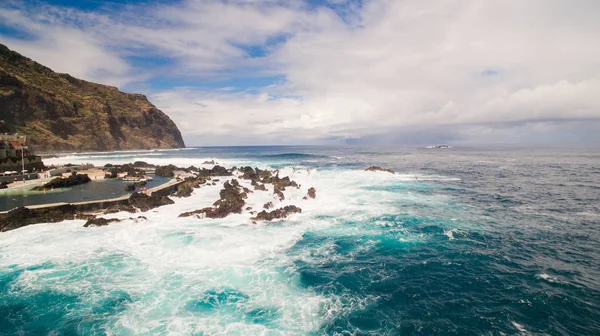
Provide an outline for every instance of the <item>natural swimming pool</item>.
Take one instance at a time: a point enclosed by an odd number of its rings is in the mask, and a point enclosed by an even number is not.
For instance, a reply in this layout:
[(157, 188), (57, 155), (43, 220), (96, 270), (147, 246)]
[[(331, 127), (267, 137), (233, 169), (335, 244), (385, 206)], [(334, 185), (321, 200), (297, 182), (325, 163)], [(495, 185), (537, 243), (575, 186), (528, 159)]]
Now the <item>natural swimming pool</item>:
[[(30, 191), (34, 187), (7, 189), (3, 190), (0, 194), (0, 211), (5, 211), (22, 206), (64, 202), (81, 202), (120, 197), (129, 193), (123, 189), (130, 182), (114, 179), (94, 181), (86, 184), (75, 186), (70, 188), (58, 189), (44, 192), (40, 191)], [(170, 179), (158, 176), (153, 176), (153, 180), (147, 182), (146, 187), (151, 188), (155, 187), (167, 182)]]

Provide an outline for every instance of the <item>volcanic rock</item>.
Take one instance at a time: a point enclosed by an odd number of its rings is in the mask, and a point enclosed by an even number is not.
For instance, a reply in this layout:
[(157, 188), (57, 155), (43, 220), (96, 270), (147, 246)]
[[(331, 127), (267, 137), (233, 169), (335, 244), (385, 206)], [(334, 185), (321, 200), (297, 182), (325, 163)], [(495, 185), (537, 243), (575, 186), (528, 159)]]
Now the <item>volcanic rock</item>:
[(289, 205), (282, 208), (277, 209), (270, 212), (264, 210), (258, 213), (255, 217), (251, 218), (253, 220), (263, 220), (270, 221), (274, 219), (286, 218), (291, 214), (296, 213), (300, 213), (302, 209), (293, 205)]
[(178, 170), (178, 168), (172, 164), (168, 165), (155, 167), (155, 175), (158, 176), (170, 178), (174, 176), (174, 170)]
[(173, 204), (175, 202), (166, 196), (161, 196), (153, 194), (150, 196), (141, 193), (135, 192), (130, 196), (128, 201), (129, 205), (139, 209), (143, 212), (165, 205)]
[(32, 190), (40, 191), (57, 188), (65, 188), (87, 183), (91, 181), (91, 180), (87, 174), (78, 174), (74, 173), (66, 178), (58, 177), (53, 179), (49, 182), (41, 186), (34, 187)]
[(0, 232), (6, 231), (33, 224), (44, 223), (51, 223), (60, 222), (64, 220), (81, 219), (91, 219), (96, 217), (96, 215), (82, 213), (78, 213), (75, 207), (69, 204), (54, 207), (42, 208), (33, 210), (23, 207), (16, 208), (5, 214), (0, 215)]
[(309, 198), (313, 198), (312, 199), (316, 198), (316, 189), (313, 187), (312, 187), (308, 189), (308, 191), (307, 195), (302, 198), (305, 199), (305, 200)]
[[(95, 227), (106, 226), (114, 222), (120, 222), (124, 220), (120, 219), (115, 219), (117, 218), (107, 219), (99, 217), (98, 217), (93, 219), (89, 219), (84, 225), (84, 227)], [(130, 217), (129, 220), (134, 220), (136, 223), (140, 220), (146, 220), (148, 219), (144, 216), (139, 216), (136, 218)]]
[(385, 168), (378, 166), (372, 166), (364, 170), (367, 171), (380, 171), (387, 172), (393, 174), (395, 174), (394, 170)]
[(100, 218), (89, 219), (84, 225), (84, 227), (93, 227), (106, 226), (113, 222), (119, 222), (122, 220), (116, 218), (108, 219), (103, 218), (99, 217)]
[(220, 191), (220, 199), (213, 203), (213, 207), (209, 207), (193, 211), (180, 214), (179, 217), (188, 217), (194, 215), (198, 215), (202, 214), (209, 218), (223, 218), (232, 213), (241, 213), (245, 203), (244, 198), (248, 196), (246, 193), (239, 191), (242, 190), (237, 180), (234, 179), (230, 181), (226, 181), (223, 185), (224, 188)]

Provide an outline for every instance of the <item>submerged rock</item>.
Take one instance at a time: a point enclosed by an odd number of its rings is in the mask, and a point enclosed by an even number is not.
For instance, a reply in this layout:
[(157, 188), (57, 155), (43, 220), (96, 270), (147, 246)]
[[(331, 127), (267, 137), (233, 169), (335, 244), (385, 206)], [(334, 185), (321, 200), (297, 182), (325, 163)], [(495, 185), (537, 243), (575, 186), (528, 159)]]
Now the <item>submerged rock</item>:
[(387, 172), (393, 174), (395, 174), (395, 171), (391, 169), (385, 168), (378, 166), (372, 166), (364, 170), (367, 171), (380, 171)]
[(264, 210), (258, 213), (255, 217), (251, 218), (253, 220), (263, 220), (270, 221), (274, 219), (278, 219), (285, 218), (294, 213), (301, 213), (302, 209), (293, 205), (291, 205), (268, 212)]

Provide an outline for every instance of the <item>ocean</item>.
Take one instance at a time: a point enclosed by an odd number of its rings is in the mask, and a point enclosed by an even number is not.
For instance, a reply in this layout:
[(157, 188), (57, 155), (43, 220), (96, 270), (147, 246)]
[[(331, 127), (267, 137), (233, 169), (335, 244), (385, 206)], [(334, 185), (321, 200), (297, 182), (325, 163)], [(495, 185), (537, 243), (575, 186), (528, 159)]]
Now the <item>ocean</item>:
[[(301, 184), (301, 190), (286, 190), (286, 199), (281, 203), (269, 192), (255, 191), (246, 202), (258, 210), (268, 200), (279, 206), (294, 204), (303, 211), (281, 221), (252, 223), (247, 212), (220, 219), (178, 218), (179, 213), (211, 205), (218, 197), (220, 186), (203, 186), (188, 198), (174, 198), (175, 203), (143, 213), (147, 220), (127, 220), (139, 214), (120, 213), (106, 216), (127, 219), (104, 227), (84, 228), (80, 220), (34, 225), (0, 234), (0, 335), (600, 335), (600, 151), (590, 147), (557, 148), (502, 146), (457, 147), (449, 149), (350, 146), (344, 147), (214, 147), (179, 150), (76, 154), (46, 160), (46, 164), (90, 162), (97, 165), (140, 161), (189, 167), (213, 159), (225, 167), (246, 166), (275, 169)], [(394, 169), (396, 174), (363, 171), (372, 164)], [(317, 199), (302, 200), (309, 186), (316, 188)]]

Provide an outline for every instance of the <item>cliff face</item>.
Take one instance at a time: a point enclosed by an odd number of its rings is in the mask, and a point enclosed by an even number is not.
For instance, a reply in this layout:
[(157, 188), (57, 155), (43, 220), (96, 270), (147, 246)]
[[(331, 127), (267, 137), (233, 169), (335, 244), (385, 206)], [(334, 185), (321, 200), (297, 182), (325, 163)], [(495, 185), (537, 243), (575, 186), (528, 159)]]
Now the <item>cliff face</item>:
[(185, 147), (181, 134), (174, 122), (165, 114), (150, 103), (144, 95), (123, 93), (114, 87), (89, 82), (75, 78), (67, 74), (59, 74), (44, 66), (11, 50), (0, 44), (0, 132), (17, 132), (27, 135), (31, 146), (38, 152), (65, 151), (101, 151), (135, 149), (180, 148)]

